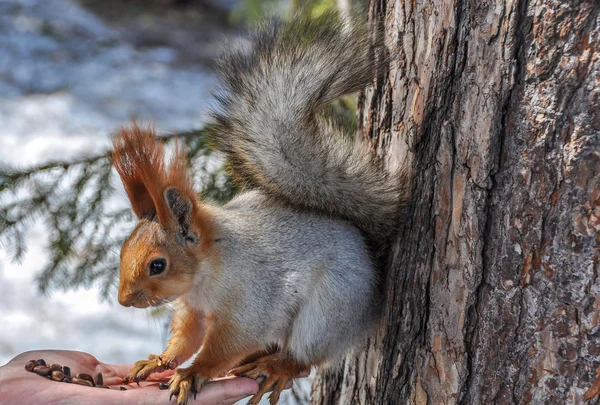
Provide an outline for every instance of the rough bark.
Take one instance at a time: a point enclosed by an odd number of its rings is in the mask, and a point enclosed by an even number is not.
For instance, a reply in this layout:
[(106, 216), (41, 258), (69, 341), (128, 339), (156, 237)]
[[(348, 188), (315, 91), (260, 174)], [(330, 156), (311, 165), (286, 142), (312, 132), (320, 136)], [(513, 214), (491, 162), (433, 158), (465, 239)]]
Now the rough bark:
[[(391, 0), (370, 2), (370, 19), (381, 21), (393, 61), (389, 75), (361, 97), (360, 113), (363, 135), (393, 168), (406, 160), (414, 170), (412, 211), (397, 238), (386, 280), (386, 309), (378, 335), (357, 355), (349, 356), (341, 372), (319, 376), (313, 388), (314, 404), (580, 404), (595, 380), (600, 360), (600, 88), (600, 1), (554, 0)], [(597, 396), (588, 403), (600, 403)]]

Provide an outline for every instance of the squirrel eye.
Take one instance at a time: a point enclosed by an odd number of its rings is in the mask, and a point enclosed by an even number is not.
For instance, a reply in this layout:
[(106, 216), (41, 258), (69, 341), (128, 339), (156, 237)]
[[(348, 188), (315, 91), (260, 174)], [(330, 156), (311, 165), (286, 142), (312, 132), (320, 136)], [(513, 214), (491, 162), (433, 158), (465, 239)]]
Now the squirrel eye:
[(150, 276), (152, 276), (160, 274), (166, 269), (167, 263), (165, 259), (161, 258), (152, 261), (149, 266), (149, 270)]

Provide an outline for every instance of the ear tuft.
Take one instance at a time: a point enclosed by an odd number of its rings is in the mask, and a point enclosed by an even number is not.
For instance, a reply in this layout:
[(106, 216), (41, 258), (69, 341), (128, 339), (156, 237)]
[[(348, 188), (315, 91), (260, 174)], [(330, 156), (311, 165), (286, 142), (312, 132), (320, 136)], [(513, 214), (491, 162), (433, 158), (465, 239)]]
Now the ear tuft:
[(162, 144), (157, 138), (151, 127), (140, 127), (134, 122), (131, 126), (122, 128), (113, 140), (113, 165), (119, 174), (135, 213), (140, 218), (149, 218), (157, 216), (160, 222), (168, 220), (168, 211), (162, 199), (162, 186), (165, 182), (166, 176)]

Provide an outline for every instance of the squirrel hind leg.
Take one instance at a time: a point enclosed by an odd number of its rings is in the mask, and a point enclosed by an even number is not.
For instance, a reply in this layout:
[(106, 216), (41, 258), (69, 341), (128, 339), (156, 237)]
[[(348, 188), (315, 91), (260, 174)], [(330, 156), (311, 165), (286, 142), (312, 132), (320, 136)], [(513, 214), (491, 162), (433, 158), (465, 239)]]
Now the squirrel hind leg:
[(267, 391), (272, 390), (269, 400), (271, 405), (275, 405), (279, 400), (281, 393), (293, 379), (310, 370), (310, 365), (296, 361), (292, 356), (286, 353), (280, 352), (278, 353), (270, 354), (235, 368), (228, 373), (231, 375), (238, 376), (242, 376), (254, 379), (261, 377), (266, 377), (259, 386), (259, 391), (252, 397), (248, 403), (250, 405), (257, 405)]

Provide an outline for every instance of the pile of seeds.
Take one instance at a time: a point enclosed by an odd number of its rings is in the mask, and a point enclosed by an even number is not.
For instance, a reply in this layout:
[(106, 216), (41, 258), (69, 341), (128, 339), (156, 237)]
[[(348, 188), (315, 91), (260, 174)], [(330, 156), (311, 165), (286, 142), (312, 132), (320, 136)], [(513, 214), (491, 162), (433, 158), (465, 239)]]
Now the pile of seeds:
[[(58, 364), (54, 364), (48, 365), (43, 358), (36, 360), (30, 360), (25, 365), (25, 370), (35, 373), (41, 376), (57, 382), (71, 383), (91, 387), (111, 389), (109, 387), (103, 384), (103, 377), (102, 373), (97, 373), (95, 377), (85, 373), (78, 373), (74, 376), (71, 375), (71, 369), (67, 366), (62, 366)], [(169, 388), (169, 384), (159, 383), (158, 388), (162, 390), (165, 390)], [(118, 388), (122, 391), (128, 390), (123, 385)]]
[[(103, 377), (102, 373), (97, 373), (95, 377), (85, 373), (78, 373), (74, 376), (71, 375), (71, 369), (67, 366), (62, 366), (58, 364), (54, 364), (48, 365), (43, 358), (36, 360), (30, 360), (25, 365), (25, 369), (30, 372), (32, 372), (57, 382), (72, 383), (85, 386), (110, 389), (109, 387), (103, 384)], [(126, 387), (120, 387), (121, 390), (126, 390)]]

